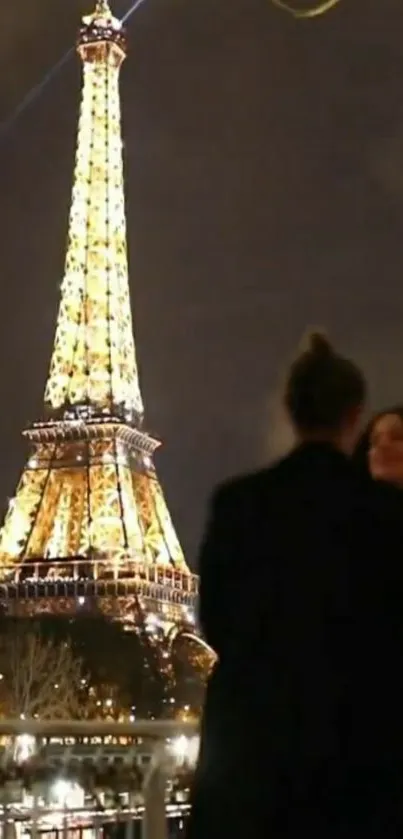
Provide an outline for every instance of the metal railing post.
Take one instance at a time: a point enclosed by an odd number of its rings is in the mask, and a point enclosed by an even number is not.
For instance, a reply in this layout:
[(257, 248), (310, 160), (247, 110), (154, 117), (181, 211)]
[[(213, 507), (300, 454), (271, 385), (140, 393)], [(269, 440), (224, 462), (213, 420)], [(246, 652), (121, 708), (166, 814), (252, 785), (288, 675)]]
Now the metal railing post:
[(31, 839), (38, 839), (39, 834), (38, 825), (39, 808), (38, 803), (38, 795), (35, 790), (33, 797), (33, 806), (31, 826)]
[(126, 821), (125, 828), (125, 839), (134, 839), (134, 822), (130, 815)]
[(144, 799), (144, 811), (142, 827), (142, 839), (167, 839), (168, 835), (165, 808), (166, 773), (164, 764), (165, 760), (165, 746), (160, 743), (155, 746), (149, 768), (148, 772), (144, 779), (143, 791)]

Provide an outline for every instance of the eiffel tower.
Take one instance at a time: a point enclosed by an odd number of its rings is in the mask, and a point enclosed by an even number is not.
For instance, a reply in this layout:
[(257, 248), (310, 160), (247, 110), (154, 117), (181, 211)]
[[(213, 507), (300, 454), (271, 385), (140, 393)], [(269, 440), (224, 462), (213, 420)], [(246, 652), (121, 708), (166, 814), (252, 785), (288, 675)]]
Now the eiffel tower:
[(157, 621), (168, 633), (179, 626), (192, 630), (198, 581), (186, 564), (152, 461), (159, 442), (143, 428), (143, 406), (136, 359), (129, 294), (119, 87), (119, 72), (126, 55), (125, 33), (106, 0), (97, 0), (94, 12), (83, 18), (76, 48), (83, 64), (83, 85), (65, 267), (55, 339), (45, 392), (43, 419), (23, 432), (31, 450), (0, 534), (0, 598), (7, 615), (76, 614), (90, 601), (104, 614), (128, 624), (137, 622), (139, 606), (146, 621)]

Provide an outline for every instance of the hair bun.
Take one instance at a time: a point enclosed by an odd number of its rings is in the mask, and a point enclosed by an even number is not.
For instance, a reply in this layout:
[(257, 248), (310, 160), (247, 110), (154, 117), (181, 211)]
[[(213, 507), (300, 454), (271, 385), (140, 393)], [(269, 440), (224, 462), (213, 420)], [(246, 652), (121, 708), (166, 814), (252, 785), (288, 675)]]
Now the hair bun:
[(352, 409), (362, 409), (366, 395), (366, 381), (361, 371), (353, 361), (340, 355), (333, 347), (325, 335), (319, 330), (311, 330), (305, 337), (304, 343), (289, 370), (284, 395), (284, 402), (293, 425), (301, 435), (313, 432), (327, 433), (340, 431), (349, 418)]
[(322, 332), (314, 331), (307, 336), (306, 347), (306, 351), (311, 355), (316, 357), (327, 358), (334, 356), (334, 352), (331, 344), (326, 336)]

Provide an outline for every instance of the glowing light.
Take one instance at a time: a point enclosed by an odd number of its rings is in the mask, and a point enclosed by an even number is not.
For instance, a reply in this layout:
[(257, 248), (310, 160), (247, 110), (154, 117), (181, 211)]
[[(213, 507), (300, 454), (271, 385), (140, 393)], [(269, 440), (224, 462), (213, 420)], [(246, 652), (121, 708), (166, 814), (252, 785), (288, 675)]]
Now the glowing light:
[(179, 760), (184, 760), (188, 750), (188, 738), (182, 735), (174, 740), (172, 744), (171, 750), (175, 757)]
[(198, 755), (200, 742), (197, 736), (189, 738), (183, 735), (181, 735), (173, 740), (168, 746), (168, 750), (179, 765), (186, 763), (193, 766), (196, 763)]
[(83, 88), (74, 184), (70, 217), (68, 246), (54, 349), (45, 394), (45, 401), (53, 410), (75, 405), (89, 404), (113, 413), (115, 407), (143, 414), (143, 406), (138, 379), (129, 296), (123, 173), (120, 123), (119, 72), (124, 53), (115, 46), (112, 38), (106, 51), (99, 50), (99, 60), (94, 60), (93, 49), (84, 44), (79, 47), (83, 60)]
[(153, 613), (151, 613), (146, 616), (145, 622), (147, 629), (151, 632), (155, 632), (160, 626), (160, 621), (158, 617), (158, 616)]
[(326, 1), (306, 9), (298, 9), (284, 0), (271, 0), (273, 5), (299, 19), (311, 19), (322, 15), (329, 11), (339, 4), (340, 0), (327, 0)]
[(58, 779), (53, 785), (51, 789), (51, 797), (55, 805), (67, 808), (79, 808), (84, 806), (84, 791), (78, 784), (62, 779)]
[(14, 749), (14, 758), (17, 763), (22, 763), (26, 761), (34, 754), (35, 750), (35, 738), (32, 736), (27, 734), (23, 734), (16, 737)]

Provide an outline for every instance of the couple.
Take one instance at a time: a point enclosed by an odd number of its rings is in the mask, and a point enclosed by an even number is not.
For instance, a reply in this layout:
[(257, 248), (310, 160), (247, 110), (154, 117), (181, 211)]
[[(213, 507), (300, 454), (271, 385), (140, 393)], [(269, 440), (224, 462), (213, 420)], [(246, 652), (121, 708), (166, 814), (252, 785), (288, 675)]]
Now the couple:
[(298, 440), (294, 450), (276, 465), (224, 485), (215, 493), (200, 558), (200, 617), (203, 634), (218, 656), (208, 687), (187, 839), (259, 839), (308, 835), (313, 839), (399, 836), (403, 828), (403, 491), (403, 415), (399, 408), (377, 416), (360, 442), (362, 419), (366, 401), (366, 380), (354, 362), (339, 355), (322, 335), (315, 333), (288, 371), (283, 400)]

